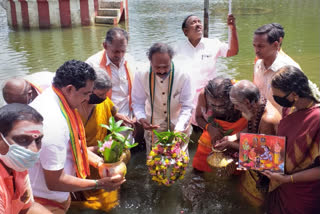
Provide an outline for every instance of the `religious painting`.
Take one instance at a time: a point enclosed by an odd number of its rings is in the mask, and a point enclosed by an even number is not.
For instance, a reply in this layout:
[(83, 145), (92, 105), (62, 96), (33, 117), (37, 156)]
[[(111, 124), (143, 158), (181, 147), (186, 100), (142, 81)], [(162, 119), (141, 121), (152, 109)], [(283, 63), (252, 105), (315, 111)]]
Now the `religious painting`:
[(275, 172), (284, 173), (285, 165), (285, 155), (286, 141), (285, 137), (281, 136), (277, 136), (257, 134), (242, 133), (240, 134), (239, 157), (239, 168), (245, 169), (249, 169), (261, 171), (268, 170)]

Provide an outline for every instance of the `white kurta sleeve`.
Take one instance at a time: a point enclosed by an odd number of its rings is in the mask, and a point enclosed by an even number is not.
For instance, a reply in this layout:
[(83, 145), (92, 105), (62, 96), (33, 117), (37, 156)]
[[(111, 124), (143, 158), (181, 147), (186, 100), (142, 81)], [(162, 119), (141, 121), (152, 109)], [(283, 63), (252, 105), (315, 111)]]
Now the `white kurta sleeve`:
[(185, 131), (187, 128), (189, 124), (190, 118), (191, 120), (192, 111), (194, 107), (193, 103), (194, 95), (194, 91), (192, 88), (191, 84), (191, 80), (189, 76), (186, 79), (181, 91), (180, 100), (181, 108), (177, 123), (175, 127), (175, 131)]
[(146, 117), (145, 108), (145, 102), (147, 98), (145, 92), (143, 83), (141, 81), (141, 73), (139, 72), (137, 72), (134, 79), (132, 91), (132, 107), (135, 115), (137, 119), (138, 120), (142, 118), (148, 118)]

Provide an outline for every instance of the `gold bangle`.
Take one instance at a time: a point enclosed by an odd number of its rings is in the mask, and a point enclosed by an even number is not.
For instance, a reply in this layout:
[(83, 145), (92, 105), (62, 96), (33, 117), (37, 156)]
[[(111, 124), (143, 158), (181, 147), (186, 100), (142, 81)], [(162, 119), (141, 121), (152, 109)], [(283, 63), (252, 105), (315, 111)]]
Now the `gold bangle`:
[(291, 182), (294, 183), (293, 176), (291, 175), (290, 174)]
[(211, 123), (207, 123), (205, 126), (205, 130), (207, 131), (208, 125)]

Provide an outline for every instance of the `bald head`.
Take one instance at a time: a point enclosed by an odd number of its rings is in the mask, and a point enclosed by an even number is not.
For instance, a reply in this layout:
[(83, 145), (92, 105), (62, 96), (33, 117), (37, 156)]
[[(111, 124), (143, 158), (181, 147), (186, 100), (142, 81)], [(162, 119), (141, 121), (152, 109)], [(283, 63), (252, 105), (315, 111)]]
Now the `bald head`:
[(28, 93), (32, 93), (32, 87), (25, 79), (17, 77), (15, 78), (8, 79), (4, 86), (2, 91), (4, 100), (9, 104), (12, 103), (17, 103), (28, 104)]
[(260, 94), (259, 89), (250, 81), (246, 80), (242, 80), (238, 82), (231, 88), (230, 95), (233, 99), (234, 98), (240, 102), (243, 102), (246, 98), (250, 103), (254, 102), (254, 103), (258, 102), (260, 98)]

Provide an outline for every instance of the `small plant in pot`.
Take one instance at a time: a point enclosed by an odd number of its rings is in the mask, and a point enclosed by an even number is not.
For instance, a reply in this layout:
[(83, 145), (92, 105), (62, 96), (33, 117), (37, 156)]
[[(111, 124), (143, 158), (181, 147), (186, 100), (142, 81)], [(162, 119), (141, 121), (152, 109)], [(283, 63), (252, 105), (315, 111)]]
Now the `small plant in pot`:
[(183, 179), (185, 174), (189, 159), (188, 155), (181, 149), (181, 145), (186, 142), (187, 135), (183, 133), (175, 132), (168, 131), (159, 133), (154, 130), (154, 134), (156, 135), (158, 139), (147, 158), (147, 165), (149, 169), (149, 173), (152, 175), (152, 179), (161, 185), (169, 186), (179, 179)]
[(129, 149), (134, 147), (138, 145), (138, 143), (131, 144), (128, 140), (128, 135), (125, 137), (121, 132), (129, 131), (133, 131), (133, 129), (125, 126), (121, 126), (123, 120), (115, 121), (114, 117), (110, 117), (109, 121), (109, 125), (101, 124), (101, 126), (107, 129), (109, 133), (104, 139), (103, 141), (98, 141), (98, 153), (102, 156), (104, 160), (104, 164), (99, 168), (99, 174), (101, 177), (110, 176), (118, 174), (125, 176), (126, 172), (126, 163), (124, 163), (127, 159), (130, 154)]

